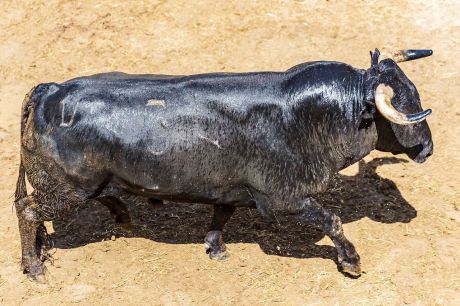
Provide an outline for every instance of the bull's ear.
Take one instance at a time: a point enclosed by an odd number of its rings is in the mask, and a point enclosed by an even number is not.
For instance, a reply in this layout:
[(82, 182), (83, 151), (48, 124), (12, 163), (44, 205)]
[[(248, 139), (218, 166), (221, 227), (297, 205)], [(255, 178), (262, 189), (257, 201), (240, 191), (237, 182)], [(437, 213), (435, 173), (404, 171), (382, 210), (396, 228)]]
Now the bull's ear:
[[(375, 119), (376, 110), (375, 103), (375, 90), (379, 83), (379, 74), (378, 63), (366, 71), (364, 83), (364, 91), (363, 104), (359, 116), (359, 129), (366, 129), (371, 126)], [(378, 61), (379, 54), (379, 50), (376, 48), (375, 52), (371, 52), (372, 61)]]
[(380, 51), (376, 48), (374, 52), (370, 51), (371, 59), (371, 66), (379, 65), (378, 64), (378, 63), (380, 55)]
[(375, 104), (367, 101), (365, 101), (363, 107), (360, 114), (359, 129), (366, 129), (371, 126), (375, 119), (375, 114), (376, 110), (375, 108)]

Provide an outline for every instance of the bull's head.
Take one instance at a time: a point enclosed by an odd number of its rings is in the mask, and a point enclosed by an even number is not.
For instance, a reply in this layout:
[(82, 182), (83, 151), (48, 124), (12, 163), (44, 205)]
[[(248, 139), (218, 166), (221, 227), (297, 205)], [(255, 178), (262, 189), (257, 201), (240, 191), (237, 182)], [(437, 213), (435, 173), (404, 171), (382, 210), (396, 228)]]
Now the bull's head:
[(423, 111), (417, 89), (396, 63), (415, 59), (431, 55), (432, 50), (415, 50), (399, 51), (394, 53), (388, 58), (379, 61), (380, 52), (376, 49), (374, 53), (371, 52), (371, 61), (372, 67), (368, 70), (371, 77), (367, 88), (371, 91), (368, 96), (372, 96), (375, 107), (378, 111), (375, 116), (375, 120), (378, 134), (377, 149), (382, 151), (391, 152), (395, 154), (406, 153), (410, 158), (419, 163), (423, 162), (433, 153), (433, 144), (429, 127), (425, 119), (431, 113), (430, 109)]

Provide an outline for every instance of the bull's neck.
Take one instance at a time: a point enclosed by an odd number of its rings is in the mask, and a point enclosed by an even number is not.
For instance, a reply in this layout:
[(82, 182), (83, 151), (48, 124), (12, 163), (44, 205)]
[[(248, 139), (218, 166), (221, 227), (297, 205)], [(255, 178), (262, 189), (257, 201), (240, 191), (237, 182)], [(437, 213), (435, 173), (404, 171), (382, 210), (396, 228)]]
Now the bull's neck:
[(300, 99), (293, 104), (296, 121), (300, 128), (294, 128), (297, 138), (295, 142), (303, 157), (305, 162), (313, 166), (319, 163), (333, 171), (338, 171), (358, 161), (375, 149), (377, 138), (377, 133), (374, 122), (366, 127), (362, 127), (362, 112), (364, 105), (364, 96), (363, 79), (358, 75), (352, 84), (345, 84), (341, 87), (327, 88), (326, 94), (312, 92), (312, 88), (303, 88), (304, 92), (299, 94)]

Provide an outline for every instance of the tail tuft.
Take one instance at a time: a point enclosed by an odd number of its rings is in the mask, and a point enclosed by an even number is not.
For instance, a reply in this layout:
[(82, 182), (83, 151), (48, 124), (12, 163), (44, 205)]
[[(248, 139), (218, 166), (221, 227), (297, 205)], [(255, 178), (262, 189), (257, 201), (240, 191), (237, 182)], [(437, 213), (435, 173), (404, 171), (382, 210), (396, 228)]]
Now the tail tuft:
[(16, 185), (15, 198), (15, 202), (17, 202), (22, 199), (26, 197), (27, 197), (27, 191), (25, 177), (25, 168), (21, 160), (19, 168), (19, 174), (18, 179)]

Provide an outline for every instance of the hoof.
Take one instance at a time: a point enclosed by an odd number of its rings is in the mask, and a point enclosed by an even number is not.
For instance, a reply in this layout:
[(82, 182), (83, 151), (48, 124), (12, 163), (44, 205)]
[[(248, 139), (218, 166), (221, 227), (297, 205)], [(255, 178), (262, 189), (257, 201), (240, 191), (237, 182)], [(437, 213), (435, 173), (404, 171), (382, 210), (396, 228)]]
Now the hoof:
[(353, 278), (357, 278), (361, 275), (360, 258), (353, 245), (349, 244), (341, 253), (341, 249), (337, 249), (338, 253), (338, 262), (340, 266), (340, 271), (348, 275)]
[(340, 263), (341, 267), (341, 271), (353, 277), (359, 277), (361, 274), (361, 268), (359, 262), (357, 264), (353, 264), (345, 261), (343, 261)]
[(117, 226), (119, 230), (120, 228), (120, 230), (128, 233), (132, 233), (133, 231), (133, 227), (131, 223), (130, 222), (128, 223), (118, 223)]
[(229, 254), (226, 250), (226, 247), (224, 246), (218, 250), (213, 250), (209, 244), (208, 243), (204, 243), (206, 252), (209, 256), (210, 259), (214, 260), (223, 261), (228, 259), (229, 258)]
[(23, 273), (27, 275), (28, 279), (32, 281), (40, 284), (44, 284), (48, 283), (48, 281), (46, 275), (46, 268), (42, 262), (34, 264), (28, 265), (22, 265)]
[(209, 255), (210, 259), (219, 261), (223, 261), (228, 259), (229, 257), (229, 253), (226, 251), (223, 252), (215, 253), (210, 252)]
[(40, 274), (36, 275), (32, 274), (27, 274), (28, 279), (38, 284), (48, 284), (49, 282), (47, 277), (45, 273)]

